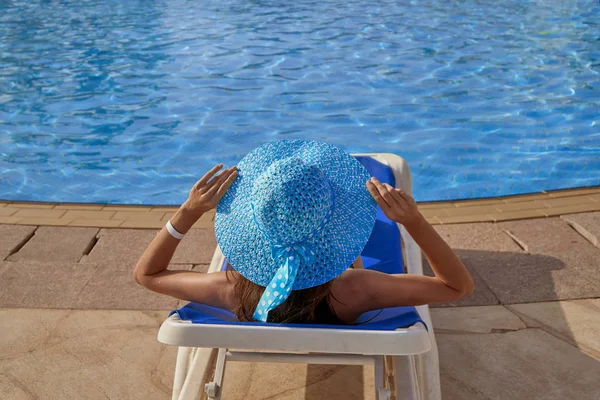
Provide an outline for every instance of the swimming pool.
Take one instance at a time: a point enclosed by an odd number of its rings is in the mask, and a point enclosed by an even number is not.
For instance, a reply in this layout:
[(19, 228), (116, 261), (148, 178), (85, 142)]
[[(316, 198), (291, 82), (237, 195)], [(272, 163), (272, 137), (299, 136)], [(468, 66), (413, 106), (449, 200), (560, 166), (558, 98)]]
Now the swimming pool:
[(69, 202), (181, 204), (193, 182), (215, 163), (235, 164), (248, 151), (269, 139), (308, 138), (327, 141), (352, 152), (393, 152), (406, 158), (412, 167), (417, 201), (497, 196), (600, 184), (600, 6), (596, 0), (480, 0), (376, 1), (363, 0), (225, 1), (126, 1), (82, 0), (74, 1), (8, 1), (0, 3), (0, 199)]

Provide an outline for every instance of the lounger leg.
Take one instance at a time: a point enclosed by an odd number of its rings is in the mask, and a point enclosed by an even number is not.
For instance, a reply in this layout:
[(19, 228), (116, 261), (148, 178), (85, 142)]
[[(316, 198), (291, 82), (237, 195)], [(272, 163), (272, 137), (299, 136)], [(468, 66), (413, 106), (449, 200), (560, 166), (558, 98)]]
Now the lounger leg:
[(430, 400), (441, 400), (441, 391), (439, 369), (439, 362), (436, 342), (432, 341), (432, 349), (426, 353), (419, 355), (419, 365), (421, 369), (422, 376), (420, 380), (422, 383), (422, 391), (425, 395), (425, 399)]
[(221, 400), (222, 389), (223, 379), (226, 361), (227, 348), (220, 348), (218, 353), (216, 365), (215, 370), (214, 380), (211, 382), (206, 384), (204, 389), (210, 399)]
[(184, 383), (186, 375), (188, 371), (188, 364), (190, 352), (190, 348), (186, 347), (178, 347), (178, 351), (176, 361), (174, 380), (173, 387), (172, 396), (172, 400), (178, 400)]
[(375, 399), (380, 400), (389, 400), (390, 392), (385, 386), (384, 359), (383, 356), (376, 356), (374, 363), (374, 373)]
[(394, 358), (395, 386), (395, 393), (396, 399), (417, 400), (425, 400), (420, 394), (418, 390), (418, 385), (416, 373), (416, 360), (414, 356), (399, 356)]
[(208, 374), (208, 370), (214, 360), (215, 349), (209, 348), (197, 348), (194, 355), (191, 360), (187, 375), (179, 396), (178, 400), (197, 400)]

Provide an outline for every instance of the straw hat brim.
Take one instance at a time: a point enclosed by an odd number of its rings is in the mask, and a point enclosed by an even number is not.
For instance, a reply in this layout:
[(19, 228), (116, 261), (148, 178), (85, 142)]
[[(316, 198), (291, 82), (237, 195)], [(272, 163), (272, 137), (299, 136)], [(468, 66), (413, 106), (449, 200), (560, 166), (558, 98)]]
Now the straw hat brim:
[(313, 265), (306, 267), (301, 264), (294, 283), (293, 290), (305, 289), (323, 284), (335, 278), (345, 271), (364, 249), (375, 223), (377, 205), (366, 188), (366, 181), (371, 177), (362, 164), (349, 154), (330, 144), (309, 140), (283, 140), (269, 142), (251, 151), (237, 164), (238, 176), (217, 207), (215, 219), (215, 230), (217, 241), (223, 253), (233, 268), (249, 280), (263, 287), (268, 285), (277, 269), (271, 255), (271, 244), (256, 226), (252, 213), (251, 200), (254, 181), (275, 161), (289, 157), (298, 157), (305, 163), (317, 166), (329, 180), (334, 194), (335, 204), (332, 218), (320, 232), (305, 242), (310, 244), (316, 255), (316, 260)]

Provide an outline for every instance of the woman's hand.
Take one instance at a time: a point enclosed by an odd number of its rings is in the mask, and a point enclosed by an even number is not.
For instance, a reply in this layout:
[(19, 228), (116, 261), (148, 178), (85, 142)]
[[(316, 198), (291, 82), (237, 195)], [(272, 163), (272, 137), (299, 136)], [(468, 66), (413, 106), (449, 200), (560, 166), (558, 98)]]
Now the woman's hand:
[(190, 190), (188, 198), (182, 207), (186, 209), (191, 214), (199, 217), (204, 213), (216, 207), (219, 202), (229, 188), (238, 176), (236, 165), (226, 169), (219, 174), (215, 176), (216, 172), (220, 170), (224, 165), (218, 164), (205, 174)]
[(418, 210), (415, 200), (409, 195), (400, 189), (394, 188), (390, 185), (386, 183), (382, 184), (377, 178), (373, 177), (366, 184), (367, 188), (388, 219), (404, 225), (408, 228), (417, 225), (425, 220)]

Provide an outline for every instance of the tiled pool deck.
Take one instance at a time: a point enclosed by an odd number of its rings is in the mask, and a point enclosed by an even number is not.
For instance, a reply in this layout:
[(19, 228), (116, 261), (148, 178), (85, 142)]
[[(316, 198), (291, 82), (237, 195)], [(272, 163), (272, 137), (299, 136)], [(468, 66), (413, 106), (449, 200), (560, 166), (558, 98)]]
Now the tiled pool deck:
[[(497, 199), (419, 205), (421, 210), (456, 251), (472, 273), (477, 287), (472, 295), (454, 303), (437, 305), (431, 310), (440, 352), (443, 399), (447, 400), (496, 399), (598, 399), (600, 363), (600, 187)], [(0, 398), (14, 399), (169, 399), (176, 349), (156, 342), (157, 329), (169, 310), (178, 306), (178, 301), (152, 293), (136, 285), (131, 278), (132, 267), (158, 230), (175, 210), (171, 207), (124, 207), (88, 205), (0, 203)], [(372, 399), (371, 369), (367, 367), (231, 363), (227, 368), (223, 399)], [(174, 267), (206, 272), (216, 244), (211, 213), (204, 216), (183, 240), (173, 260)]]
[[(420, 203), (421, 213), (433, 224), (447, 224), (477, 222), (497, 222), (522, 219), (551, 217), (574, 213), (600, 211), (600, 187), (575, 189), (547, 192), (536, 194), (474, 200), (448, 202)], [(120, 206), (85, 204), (34, 203), (0, 202), (0, 224), (9, 224), (43, 226), (64, 226), (114, 228), (161, 228), (178, 207), (158, 206)], [(195, 228), (211, 228), (214, 212), (205, 215), (196, 223)]]

